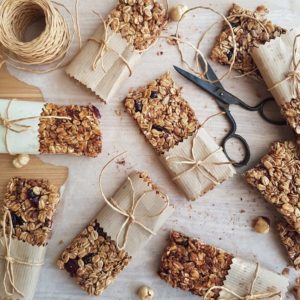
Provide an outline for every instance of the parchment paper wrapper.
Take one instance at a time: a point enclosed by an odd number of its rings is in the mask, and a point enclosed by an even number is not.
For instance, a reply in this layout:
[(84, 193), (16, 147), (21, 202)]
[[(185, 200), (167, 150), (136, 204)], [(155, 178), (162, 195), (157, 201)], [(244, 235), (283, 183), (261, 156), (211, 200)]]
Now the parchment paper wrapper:
[[(123, 39), (120, 33), (115, 33), (108, 26), (108, 47), (105, 49), (103, 57), (99, 60), (95, 70), (93, 70), (93, 64), (101, 46), (100, 44), (92, 40), (88, 40), (87, 44), (83, 47), (79, 53), (66, 69), (66, 73), (84, 85), (98, 96), (105, 102), (109, 101), (116, 91), (123, 80), (129, 77), (130, 73), (128, 68), (124, 61), (119, 57), (118, 52), (126, 60), (131, 68), (136, 64), (141, 55), (138, 51), (134, 50), (133, 46), (127, 43), (126, 39)], [(103, 24), (101, 24), (92, 37), (98, 41), (105, 40), (105, 29)]]
[[(293, 29), (271, 41), (263, 45), (259, 45), (258, 47), (253, 49), (252, 56), (268, 88), (272, 88), (278, 83), (285, 79), (288, 72), (293, 70), (292, 65), (292, 61), (294, 40), (297, 34), (300, 34), (300, 27)], [(287, 80), (271, 90), (273, 96), (280, 107), (286, 102), (290, 101), (294, 98), (291, 80)]]
[[(0, 300), (9, 299), (19, 300), (20, 299), (29, 300), (33, 299), (36, 288), (39, 278), (40, 271), (43, 266), (32, 266), (20, 264), (16, 262), (13, 265), (13, 270), (15, 286), (21, 291), (24, 296), (23, 297), (16, 293), (11, 297), (7, 296), (4, 289), (3, 281), (6, 268), (6, 261), (0, 257)], [(11, 244), (10, 256), (21, 261), (30, 263), (35, 264), (43, 264), (47, 247), (42, 246), (40, 247), (31, 245), (22, 241), (12, 239)], [(4, 248), (0, 245), (0, 256), (5, 256), (6, 254)], [(3, 238), (4, 237), (0, 238), (0, 243), (4, 243)], [(9, 291), (11, 287), (8, 282)]]
[[(148, 228), (157, 233), (161, 227), (174, 211), (173, 206), (169, 206), (159, 215), (154, 217), (150, 217), (159, 214), (165, 206), (165, 201), (158, 195), (156, 191), (151, 189), (143, 179), (139, 177), (139, 173), (133, 173), (130, 175), (135, 191), (135, 196), (137, 200), (145, 191), (151, 190), (151, 192), (147, 192), (141, 201), (136, 211), (135, 215), (136, 219), (140, 221)], [(103, 229), (115, 242), (120, 229), (125, 220), (124, 216), (116, 212), (107, 205), (99, 213), (96, 218)], [(152, 235), (139, 226), (140, 225), (133, 224), (130, 229), (126, 246), (124, 250), (131, 256), (134, 256), (139, 250), (145, 246), (147, 242), (151, 239)], [(132, 191), (130, 181), (126, 180), (112, 198), (123, 208), (128, 209), (132, 203)], [(121, 234), (121, 242), (123, 236)]]
[[(190, 169), (192, 165), (177, 163), (178, 161), (192, 159), (192, 154), (193, 140), (195, 139), (194, 151), (196, 160), (206, 160), (206, 168), (216, 181), (216, 182), (221, 183), (232, 176), (236, 173), (234, 167), (230, 164), (223, 164), (217, 165), (213, 163), (225, 163), (229, 161), (222, 150), (217, 151), (220, 147), (207, 132), (204, 128), (200, 128), (197, 133), (182, 142), (167, 152), (160, 156), (161, 160), (167, 168), (173, 178), (185, 171)], [(208, 173), (205, 170), (202, 172), (197, 167), (194, 170), (186, 172), (174, 180), (180, 187), (186, 196), (188, 200), (194, 200), (214, 188), (216, 184), (206, 176), (203, 173)], [(174, 159), (179, 156), (182, 159)]]
[[(250, 288), (255, 276), (257, 265), (256, 263), (247, 261), (239, 258), (234, 258), (227, 276), (224, 282), (223, 286), (233, 291), (242, 297), (249, 294)], [(287, 291), (289, 283), (287, 278), (283, 276), (259, 266), (259, 270), (255, 282), (253, 290), (253, 295), (270, 292), (280, 292), (281, 290), (283, 297)], [(233, 299), (233, 295), (223, 290), (222, 290), (219, 295), (218, 299), (227, 300), (225, 299), (231, 300)], [(267, 299), (277, 300), (280, 298), (275, 296)]]
[[(34, 119), (21, 121), (17, 124), (27, 125), (32, 127), (30, 129), (20, 133), (16, 133), (8, 129), (7, 143), (8, 143), (11, 154), (39, 154), (39, 147), (40, 149), (39, 140), (39, 117)], [(41, 102), (32, 101), (15, 101), (0, 99), (0, 116), (6, 118), (6, 110), (10, 102), (9, 113), (8, 119), (14, 119), (23, 118), (35, 116), (40, 116), (43, 110), (45, 103)], [(5, 136), (6, 128), (0, 125), (0, 153), (8, 153), (7, 149), (5, 145)]]

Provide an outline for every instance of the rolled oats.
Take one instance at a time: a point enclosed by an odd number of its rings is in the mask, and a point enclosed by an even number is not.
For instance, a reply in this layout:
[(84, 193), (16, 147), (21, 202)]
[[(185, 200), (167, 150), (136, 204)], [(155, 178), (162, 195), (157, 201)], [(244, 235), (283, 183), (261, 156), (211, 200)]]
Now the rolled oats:
[(269, 152), (263, 157), (258, 165), (245, 173), (245, 177), (248, 183), (259, 190), (259, 191), (269, 203), (273, 204), (278, 211), (295, 230), (300, 233), (300, 160), (296, 143), (292, 141), (287, 141), (285, 142), (277, 142), (272, 145)]
[[(159, 272), (159, 276), (173, 287), (180, 288), (199, 296), (204, 296), (209, 289), (214, 286), (222, 286), (229, 269), (232, 262), (233, 256), (212, 246), (205, 244), (198, 240), (190, 238), (178, 232), (174, 231), (170, 233), (170, 243), (165, 249), (161, 259)], [(218, 296), (218, 292), (212, 292), (207, 299), (216, 299)]]
[(8, 184), (6, 193), (4, 197), (3, 204), (10, 212), (14, 228), (13, 238), (29, 243), (33, 246), (43, 246), (47, 245), (48, 240), (51, 236), (53, 217), (59, 202), (60, 195), (56, 186), (50, 184), (47, 180), (39, 179), (25, 179), (16, 177), (11, 179)]
[[(256, 67), (250, 54), (252, 48), (257, 46), (257, 45), (266, 43), (270, 39), (274, 39), (287, 31), (280, 27), (275, 25), (270, 21), (265, 18), (266, 13), (268, 12), (266, 6), (260, 6), (253, 12), (243, 8), (236, 4), (233, 4), (233, 6), (229, 11), (228, 18), (234, 30), (237, 46), (237, 56), (234, 65), (234, 69), (242, 73), (247, 73), (256, 70)], [(230, 29), (227, 24), (223, 26), (223, 31), (217, 39), (217, 41), (211, 53), (211, 59), (225, 65), (231, 65), (234, 48)], [(263, 27), (258, 23), (262, 23), (268, 32), (267, 34)], [(254, 18), (260, 21), (259, 22), (253, 19)], [(259, 74), (258, 70), (255, 74)], [(250, 19), (246, 16), (252, 17)], [(245, 16), (239, 16), (241, 15), (247, 15)]]

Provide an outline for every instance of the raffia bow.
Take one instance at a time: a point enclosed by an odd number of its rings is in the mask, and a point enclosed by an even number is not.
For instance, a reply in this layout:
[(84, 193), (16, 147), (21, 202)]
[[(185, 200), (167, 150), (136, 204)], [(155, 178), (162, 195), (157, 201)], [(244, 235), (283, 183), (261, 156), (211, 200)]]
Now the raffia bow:
[(89, 40), (93, 41), (99, 44), (100, 46), (98, 51), (96, 55), (92, 66), (94, 71), (96, 70), (97, 66), (101, 60), (101, 66), (105, 74), (107, 72), (104, 67), (103, 61), (103, 57), (108, 50), (115, 52), (127, 67), (129, 71), (129, 76), (133, 75), (132, 74), (132, 70), (131, 67), (126, 59), (117, 51), (108, 45), (113, 36), (114, 32), (113, 31), (111, 35), (109, 35), (109, 27), (115, 19), (119, 22), (119, 19), (116, 18), (112, 19), (108, 22), (105, 21), (101, 14), (94, 12), (101, 20), (103, 22), (104, 28), (104, 38), (100, 39), (93, 37), (89, 38)]
[(281, 300), (282, 300), (282, 293), (281, 291), (273, 292), (267, 292), (254, 294), (253, 289), (258, 276), (260, 265), (257, 263), (256, 269), (253, 280), (251, 284), (249, 294), (242, 296), (238, 294), (232, 290), (227, 288), (223, 286), (214, 286), (209, 289), (205, 294), (204, 296), (204, 300), (205, 300), (209, 299), (210, 293), (214, 290), (222, 290), (230, 294), (236, 298), (236, 299), (243, 300), (254, 300), (265, 299), (269, 299), (275, 296), (279, 296)]
[[(3, 280), (3, 284), (5, 292), (7, 296), (12, 297), (15, 292), (24, 297), (23, 293), (16, 287), (15, 279), (14, 274), (14, 264), (18, 264), (30, 266), (42, 266), (43, 262), (39, 263), (22, 261), (11, 256), (11, 246), (13, 231), (13, 224), (11, 214), (7, 207), (4, 208), (3, 225), (2, 224), (4, 243), (1, 239), (1, 244), (5, 251), (5, 255), (0, 257), (0, 259), (4, 260), (6, 263), (5, 271)], [(9, 229), (7, 233), (6, 225), (7, 221), (9, 224)], [(9, 287), (10, 284), (10, 289)]]
[[(121, 153), (108, 162), (103, 168), (100, 174), (99, 179), (100, 190), (103, 197), (106, 203), (115, 211), (126, 218), (122, 225), (117, 235), (116, 242), (117, 246), (120, 250), (124, 250), (128, 241), (130, 229), (133, 225), (139, 226), (151, 235), (157, 234), (149, 228), (144, 224), (142, 220), (138, 220), (136, 215), (136, 211), (145, 195), (148, 193), (153, 192), (152, 190), (147, 190), (138, 197), (136, 197), (136, 193), (135, 188), (132, 181), (130, 177), (127, 178), (130, 184), (132, 192), (131, 197), (131, 203), (129, 209), (122, 208), (112, 197), (110, 201), (105, 195), (103, 191), (102, 182), (103, 172), (113, 160), (114, 160), (125, 153)], [(163, 207), (161, 211), (156, 214), (152, 215), (148, 215), (147, 217), (152, 218), (156, 217), (162, 214), (166, 210), (169, 205), (169, 199), (167, 195), (164, 195), (166, 200), (165, 206)], [(123, 241), (120, 246), (120, 240), (123, 233)]]
[(292, 95), (292, 97), (296, 99), (300, 99), (300, 57), (297, 61), (297, 54), (298, 50), (297, 41), (300, 36), (300, 34), (299, 34), (295, 37), (293, 45), (293, 54), (292, 56), (291, 69), (293, 69), (286, 74), (284, 79), (276, 84), (270, 88), (269, 87), (269, 91), (271, 91), (276, 88), (283, 83), (287, 81), (291, 81)]
[(29, 130), (33, 127), (31, 126), (25, 125), (20, 123), (20, 122), (28, 120), (39, 119), (56, 119), (71, 120), (71, 118), (70, 117), (50, 116), (37, 116), (27, 117), (15, 119), (10, 119), (9, 116), (9, 111), (11, 104), (14, 100), (10, 100), (6, 108), (5, 116), (1, 116), (1, 113), (0, 116), (0, 128), (1, 126), (5, 128), (5, 137), (4, 135), (5, 142), (5, 146), (8, 153), (11, 154), (8, 143), (8, 135), (9, 131), (11, 131), (17, 133), (21, 133)]

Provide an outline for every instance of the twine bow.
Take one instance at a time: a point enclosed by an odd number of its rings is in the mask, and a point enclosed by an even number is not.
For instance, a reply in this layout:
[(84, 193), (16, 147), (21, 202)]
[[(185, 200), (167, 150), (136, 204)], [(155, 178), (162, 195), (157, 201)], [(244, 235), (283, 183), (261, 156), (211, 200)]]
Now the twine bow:
[(270, 88), (269, 87), (269, 91), (271, 91), (276, 88), (283, 83), (287, 81), (291, 81), (292, 93), (292, 97), (296, 99), (300, 99), (300, 57), (297, 61), (297, 54), (298, 50), (297, 41), (300, 36), (300, 34), (299, 34), (295, 37), (293, 45), (293, 53), (292, 57), (291, 68), (292, 70), (288, 72), (285, 76), (285, 78)]
[(123, 62), (127, 67), (129, 71), (129, 76), (133, 75), (132, 74), (132, 70), (131, 67), (126, 59), (117, 51), (111, 47), (110, 48), (109, 43), (112, 38), (114, 33), (113, 32), (110, 36), (108, 32), (110, 26), (114, 20), (118, 20), (118, 24), (117, 28), (119, 28), (119, 19), (115, 18), (112, 19), (107, 23), (104, 19), (100, 13), (94, 12), (101, 20), (103, 22), (104, 28), (104, 37), (103, 39), (99, 39), (95, 37), (92, 37), (88, 39), (99, 44), (100, 46), (98, 51), (96, 55), (92, 66), (93, 70), (94, 71), (95, 71), (99, 62), (101, 61), (101, 66), (105, 74), (107, 72), (104, 67), (102, 58), (107, 51), (110, 50), (116, 53)]
[(50, 116), (37, 116), (27, 117), (15, 119), (10, 119), (9, 116), (9, 111), (11, 104), (14, 100), (10, 100), (6, 108), (5, 115), (5, 116), (0, 115), (0, 128), (1, 126), (5, 128), (5, 137), (4, 135), (6, 151), (10, 154), (12, 154), (9, 149), (8, 136), (9, 131), (11, 131), (17, 133), (21, 133), (29, 130), (33, 127), (32, 126), (21, 124), (20, 122), (28, 120), (39, 119), (58, 119), (71, 120), (71, 118), (70, 117)]
[[(5, 251), (5, 255), (0, 257), (0, 259), (4, 260), (6, 263), (5, 271), (4, 275), (3, 282), (4, 289), (6, 294), (11, 297), (15, 292), (24, 297), (23, 293), (19, 290), (16, 286), (13, 267), (15, 263), (18, 264), (30, 266), (42, 266), (44, 263), (33, 263), (19, 260), (11, 256), (11, 246), (13, 231), (13, 224), (11, 214), (9, 210), (5, 206), (4, 211), (3, 223), (2, 227), (3, 231), (4, 243), (1, 239), (1, 244)], [(9, 224), (9, 229), (7, 233), (6, 226), (7, 221)], [(8, 289), (10, 284), (11, 290)]]
[[(122, 215), (126, 218), (121, 226), (119, 231), (117, 235), (116, 242), (117, 245), (120, 250), (124, 250), (128, 241), (130, 229), (133, 225), (138, 225), (147, 232), (152, 235), (155, 235), (156, 233), (144, 224), (143, 221), (137, 219), (136, 211), (145, 195), (150, 192), (154, 192), (151, 190), (147, 190), (141, 194), (137, 199), (136, 195), (136, 191), (132, 181), (130, 177), (127, 178), (130, 184), (132, 190), (130, 207), (128, 209), (122, 208), (112, 197), (110, 201), (105, 195), (103, 191), (102, 182), (103, 172), (111, 162), (125, 153), (121, 153), (108, 162), (101, 171), (99, 179), (100, 190), (103, 197), (105, 201), (113, 210)], [(152, 218), (156, 217), (162, 214), (166, 210), (169, 205), (169, 198), (164, 194), (166, 200), (165, 205), (160, 212), (154, 215), (149, 215), (146, 217)], [(120, 239), (123, 232), (123, 241), (120, 246)]]
[(209, 295), (214, 289), (223, 290), (240, 300), (254, 300), (265, 299), (269, 299), (275, 296), (279, 296), (281, 300), (282, 300), (282, 293), (281, 291), (273, 292), (267, 292), (254, 294), (253, 289), (258, 276), (260, 265), (257, 263), (255, 274), (253, 280), (251, 284), (250, 290), (248, 294), (244, 296), (242, 296), (238, 294), (232, 290), (223, 286), (214, 286), (209, 289), (205, 294), (203, 300), (204, 300), (208, 299)]

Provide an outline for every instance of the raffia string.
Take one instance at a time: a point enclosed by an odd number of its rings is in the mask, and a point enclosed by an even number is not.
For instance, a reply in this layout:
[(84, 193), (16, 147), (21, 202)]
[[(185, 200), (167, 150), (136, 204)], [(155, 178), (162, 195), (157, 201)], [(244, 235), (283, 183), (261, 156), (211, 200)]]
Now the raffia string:
[[(14, 274), (14, 264), (17, 264), (30, 266), (34, 266), (38, 267), (43, 265), (43, 262), (29, 262), (20, 260), (15, 258), (11, 256), (11, 244), (13, 237), (13, 224), (11, 214), (7, 207), (4, 208), (3, 225), (2, 224), (4, 243), (2, 242), (1, 244), (5, 251), (5, 256), (0, 256), (0, 259), (5, 260), (6, 264), (3, 282), (4, 289), (7, 296), (11, 297), (16, 291), (20, 296), (24, 297), (23, 293), (16, 287), (15, 279)], [(6, 229), (6, 225), (7, 221), (9, 224), (9, 230)]]
[[(102, 184), (103, 174), (107, 167), (117, 158), (125, 154), (127, 152), (123, 152), (110, 160), (103, 168), (100, 174), (99, 179), (99, 183), (100, 189), (102, 196), (107, 204), (116, 212), (125, 217), (125, 220), (121, 226), (119, 231), (117, 235), (116, 242), (117, 246), (120, 250), (124, 250), (128, 241), (130, 229), (133, 225), (138, 225), (151, 235), (157, 234), (149, 228), (143, 224), (142, 220), (138, 220), (136, 216), (136, 211), (139, 205), (144, 197), (147, 193), (154, 192), (151, 189), (144, 192), (138, 197), (136, 197), (136, 193), (135, 188), (132, 181), (130, 177), (126, 178), (130, 184), (132, 192), (131, 197), (131, 206), (127, 209), (122, 208), (112, 197), (109, 201), (104, 192)], [(160, 216), (169, 206), (169, 199), (167, 195), (164, 196), (166, 200), (165, 205), (160, 212), (156, 214), (146, 216), (151, 218)], [(120, 239), (123, 232), (123, 241), (120, 246)]]
[[(65, 58), (69, 50), (76, 30), (74, 19), (70, 11), (62, 4), (48, 0), (32, 0), (28, 1), (20, 0), (3, 0), (0, 4), (0, 57), (2, 57), (0, 61), (0, 67), (5, 63), (19, 69), (35, 73), (44, 73), (52, 71), (60, 67), (64, 64)], [(26, 30), (30, 25), (42, 18), (45, 20), (45, 27), (43, 31), (39, 36), (28, 42), (24, 41)], [(63, 8), (72, 18), (74, 32), (72, 33), (67, 24), (66, 20), (60, 12), (58, 7)]]
[(29, 130), (33, 127), (27, 125), (21, 124), (20, 123), (20, 122), (28, 120), (39, 119), (54, 119), (71, 120), (71, 117), (53, 116), (37, 116), (27, 117), (15, 119), (10, 119), (9, 116), (9, 110), (11, 105), (14, 100), (10, 100), (6, 108), (5, 116), (1, 116), (1, 113), (0, 116), (0, 128), (1, 126), (5, 128), (5, 145), (6, 149), (9, 154), (12, 154), (9, 149), (8, 136), (9, 131), (11, 131), (17, 133), (21, 133)]
[(244, 296), (242, 296), (238, 294), (234, 291), (223, 286), (214, 286), (209, 289), (205, 294), (204, 296), (204, 300), (209, 299), (210, 295), (211, 292), (215, 290), (223, 290), (230, 294), (234, 297), (240, 300), (254, 300), (265, 299), (269, 299), (275, 296), (279, 296), (281, 300), (282, 298), (282, 292), (267, 292), (254, 294), (253, 290), (254, 288), (255, 283), (258, 277), (259, 270), (260, 266), (257, 262), (257, 265), (253, 280), (251, 284), (250, 290), (248, 295)]
[(102, 21), (104, 28), (104, 37), (103, 39), (99, 39), (94, 37), (89, 38), (90, 41), (93, 41), (99, 44), (99, 49), (95, 57), (92, 67), (94, 71), (96, 70), (97, 66), (101, 60), (101, 66), (104, 72), (106, 73), (106, 71), (103, 64), (103, 57), (108, 50), (114, 51), (119, 57), (127, 67), (129, 71), (129, 76), (132, 76), (133, 71), (130, 65), (126, 59), (117, 51), (108, 45), (115, 32), (113, 30), (109, 35), (109, 30), (111, 23), (115, 20), (119, 21), (119, 19), (115, 18), (113, 18), (108, 22), (105, 21), (103, 17), (100, 13), (94, 12), (100, 19)]
[[(172, 178), (174, 181), (179, 179), (187, 173), (197, 170), (206, 178), (212, 182), (216, 185), (220, 184), (219, 180), (210, 171), (209, 167), (213, 165), (230, 165), (234, 162), (230, 161), (224, 162), (215, 162), (209, 161), (210, 158), (222, 151), (222, 148), (220, 147), (211, 153), (204, 159), (196, 159), (195, 149), (195, 145), (197, 138), (197, 133), (195, 133), (192, 142), (191, 157), (171, 156), (166, 157), (166, 160), (171, 162), (171, 163), (190, 166), (189, 168)], [(208, 117), (201, 125), (199, 129), (203, 127), (207, 122), (215, 117), (226, 114), (223, 112), (221, 112)]]
[(298, 38), (300, 37), (300, 33), (295, 37), (293, 45), (293, 51), (291, 65), (291, 71), (290, 71), (286, 74), (284, 79), (276, 84), (267, 90), (271, 91), (279, 86), (283, 83), (287, 81), (291, 81), (292, 93), (293, 98), (300, 99), (300, 57), (297, 61), (298, 48), (298, 44), (297, 46)]

